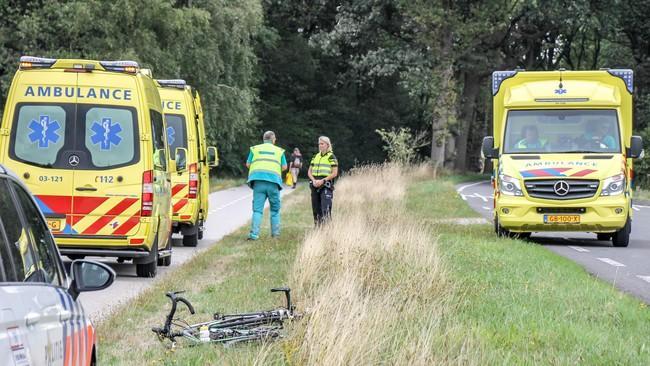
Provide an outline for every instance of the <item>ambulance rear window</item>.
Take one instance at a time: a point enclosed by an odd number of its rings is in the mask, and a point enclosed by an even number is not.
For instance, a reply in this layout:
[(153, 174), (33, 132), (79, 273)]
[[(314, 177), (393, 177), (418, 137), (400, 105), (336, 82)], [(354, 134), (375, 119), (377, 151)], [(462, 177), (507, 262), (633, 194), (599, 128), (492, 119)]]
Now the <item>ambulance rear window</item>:
[(136, 156), (136, 130), (133, 112), (129, 109), (113, 107), (97, 106), (88, 109), (83, 120), (83, 126), (85, 146), (90, 153), (91, 157), (92, 165), (96, 167), (107, 167), (120, 166), (131, 162)]
[(178, 115), (169, 114), (165, 114), (165, 118), (167, 123), (167, 140), (170, 147), (170, 151), (174, 152), (178, 147), (187, 148), (187, 140), (185, 120), (184, 116)]
[(21, 160), (43, 166), (50, 166), (55, 163), (58, 154), (65, 144), (65, 134), (67, 113), (63, 106), (57, 105), (37, 104), (39, 105), (22, 105), (18, 107), (17, 118), (14, 127), (12, 139), (13, 154)]

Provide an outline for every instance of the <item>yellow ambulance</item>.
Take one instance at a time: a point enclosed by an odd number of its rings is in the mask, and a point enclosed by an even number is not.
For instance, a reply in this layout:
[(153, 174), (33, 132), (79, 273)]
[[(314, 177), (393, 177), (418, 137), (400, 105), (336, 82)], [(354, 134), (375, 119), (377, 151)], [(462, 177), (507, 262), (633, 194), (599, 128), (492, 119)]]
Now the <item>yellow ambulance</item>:
[(194, 247), (198, 245), (198, 240), (203, 238), (204, 225), (208, 215), (210, 189), (209, 184), (209, 173), (210, 167), (216, 166), (218, 157), (216, 148), (207, 146), (202, 107), (199, 94), (188, 85), (183, 79), (157, 80), (167, 127), (167, 139), (171, 150), (175, 155), (175, 159), (178, 165), (176, 173), (172, 175), (173, 232), (183, 234), (183, 246)]
[(493, 136), (486, 137), (483, 142), (482, 153), (494, 161), (494, 225), (497, 235), (529, 236), (531, 232), (567, 231), (596, 233), (599, 240), (611, 240), (615, 247), (628, 247), (632, 221), (632, 201), (633, 159), (639, 157), (642, 151), (642, 139), (632, 135), (633, 120), (632, 115), (633, 71), (625, 69), (604, 69), (596, 71), (568, 71), (561, 69), (557, 71), (528, 72), (523, 70), (501, 71), (494, 72), (492, 80), (493, 104)]
[(118, 262), (133, 260), (138, 277), (155, 277), (158, 265), (169, 265), (171, 260), (171, 174), (175, 168), (169, 154), (160, 99), (155, 81), (141, 72), (137, 63), (130, 61), (101, 61), (69, 59), (52, 59), (23, 56), (10, 88), (0, 129), (0, 162), (18, 174), (32, 192), (45, 216), (61, 253), (73, 259), (89, 256), (117, 257)]

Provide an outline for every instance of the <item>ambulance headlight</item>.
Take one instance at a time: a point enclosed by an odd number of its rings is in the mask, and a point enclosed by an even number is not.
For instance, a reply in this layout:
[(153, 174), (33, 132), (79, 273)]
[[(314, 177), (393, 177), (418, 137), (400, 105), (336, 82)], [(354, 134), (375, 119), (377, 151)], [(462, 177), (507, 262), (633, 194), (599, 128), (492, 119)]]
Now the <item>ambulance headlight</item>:
[(603, 188), (601, 194), (603, 196), (609, 196), (618, 195), (624, 192), (626, 184), (625, 175), (622, 173), (611, 177), (607, 178), (603, 181)]
[(523, 194), (520, 183), (518, 179), (504, 174), (500, 174), (499, 177), (499, 183), (500, 191), (502, 194), (514, 196), (523, 196)]

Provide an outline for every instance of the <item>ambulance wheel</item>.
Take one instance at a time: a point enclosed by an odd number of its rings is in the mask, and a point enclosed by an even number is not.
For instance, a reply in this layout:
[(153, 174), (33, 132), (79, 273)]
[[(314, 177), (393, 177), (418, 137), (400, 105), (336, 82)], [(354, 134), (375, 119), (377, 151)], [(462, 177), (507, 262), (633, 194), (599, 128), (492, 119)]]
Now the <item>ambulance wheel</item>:
[(151, 278), (155, 277), (157, 273), (158, 259), (158, 241), (156, 240), (153, 245), (152, 250), (151, 256), (154, 258), (151, 262), (145, 263), (136, 264), (136, 272), (138, 277), (147, 278)]
[(613, 234), (611, 233), (597, 233), (597, 240), (602, 241), (608, 241), (612, 240)]
[(494, 228), (495, 232), (498, 237), (508, 237), (511, 235), (509, 231), (508, 230), (503, 228), (499, 223), (498, 218), (495, 217), (494, 222)]
[(198, 244), (198, 232), (197, 234), (191, 235), (184, 235), (183, 238), (183, 245), (187, 247), (196, 247)]
[(614, 247), (627, 247), (629, 244), (629, 240), (631, 229), (631, 220), (632, 219), (628, 218), (624, 227), (613, 234), (612, 238), (612, 242)]

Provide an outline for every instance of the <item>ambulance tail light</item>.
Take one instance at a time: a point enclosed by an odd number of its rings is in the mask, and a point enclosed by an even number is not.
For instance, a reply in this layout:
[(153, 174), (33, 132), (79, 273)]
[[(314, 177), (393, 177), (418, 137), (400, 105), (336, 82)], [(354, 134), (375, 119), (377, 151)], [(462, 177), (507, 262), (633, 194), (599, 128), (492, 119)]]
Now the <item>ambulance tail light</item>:
[(100, 61), (100, 64), (105, 70), (110, 71), (128, 73), (136, 74), (139, 68), (139, 64), (134, 61)]
[(38, 57), (26, 56), (21, 56), (20, 59), (20, 63), (19, 68), (22, 70), (30, 69), (49, 68), (57, 61), (56, 59), (42, 58)]
[(192, 198), (193, 199), (197, 198), (198, 186), (199, 181), (198, 180), (197, 164), (195, 162), (194, 164), (190, 164), (189, 169), (189, 191), (188, 198)]
[(143, 173), (142, 184), (141, 209), (141, 216), (146, 217), (151, 217), (153, 212), (154, 196), (153, 173), (152, 169)]

